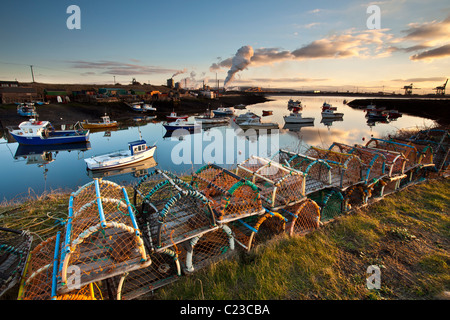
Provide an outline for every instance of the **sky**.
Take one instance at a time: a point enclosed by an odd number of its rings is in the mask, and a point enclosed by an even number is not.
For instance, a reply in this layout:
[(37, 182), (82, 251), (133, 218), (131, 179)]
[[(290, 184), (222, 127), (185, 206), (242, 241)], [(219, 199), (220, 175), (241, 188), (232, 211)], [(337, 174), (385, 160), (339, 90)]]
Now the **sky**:
[[(230, 88), (248, 86), (257, 86), (267, 88), (288, 88), (300, 90), (330, 90), (368, 92), (403, 92), (403, 86), (413, 83), (414, 93), (433, 93), (435, 87), (443, 84), (450, 75), (450, 4), (449, 0), (323, 1), (283, 0), (177, 1), (107, 1), (101, 0), (4, 1), (0, 13), (0, 80), (31, 81), (31, 64), (36, 82), (50, 83), (129, 84), (133, 78), (142, 83), (162, 85), (170, 78), (193, 89), (205, 83), (214, 87), (218, 84)], [(80, 9), (79, 20), (73, 11), (66, 12), (70, 5), (76, 5)], [(68, 22), (79, 22), (80, 29), (68, 29)]]

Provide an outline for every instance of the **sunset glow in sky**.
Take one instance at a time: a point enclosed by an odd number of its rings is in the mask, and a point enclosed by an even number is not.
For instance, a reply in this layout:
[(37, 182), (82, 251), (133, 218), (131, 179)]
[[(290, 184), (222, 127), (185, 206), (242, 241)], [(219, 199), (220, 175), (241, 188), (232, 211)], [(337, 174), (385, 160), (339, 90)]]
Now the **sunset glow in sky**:
[[(164, 84), (169, 77), (190, 87), (197, 87), (204, 82), (215, 86), (216, 76), (221, 86), (226, 82), (227, 87), (244, 86), (301, 89), (403, 92), (402, 87), (411, 83), (416, 87), (415, 93), (432, 93), (434, 87), (442, 85), (450, 75), (450, 4), (448, 0), (415, 1), (311, 1), (291, 0), (269, 1), (260, 0), (222, 1), (94, 1), (77, 0), (73, 1), (8, 1), (2, 4), (0, 15), (0, 80), (31, 81), (30, 65), (33, 65), (35, 81), (49, 83), (91, 83), (112, 85), (114, 81), (127, 85), (134, 78), (141, 83)], [(70, 15), (66, 11), (67, 7), (74, 4), (81, 9), (80, 29), (68, 30), (66, 22)], [(367, 21), (371, 15), (366, 11), (371, 4), (380, 7), (380, 29), (368, 29)]]

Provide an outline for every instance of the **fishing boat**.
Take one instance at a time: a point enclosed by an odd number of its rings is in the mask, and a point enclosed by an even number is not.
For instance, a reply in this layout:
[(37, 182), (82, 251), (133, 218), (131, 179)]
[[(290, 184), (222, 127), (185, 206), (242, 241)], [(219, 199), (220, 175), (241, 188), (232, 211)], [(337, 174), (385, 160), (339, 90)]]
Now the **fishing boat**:
[(242, 104), (237, 104), (239, 105), (236, 105), (235, 104), (234, 109), (245, 109), (246, 107), (246, 105)]
[(234, 109), (232, 108), (222, 107), (217, 108), (219, 109), (213, 110), (214, 115), (219, 116), (230, 116), (234, 115)]
[(340, 113), (334, 112), (334, 109), (325, 109), (321, 112), (322, 118), (342, 118), (344, 114), (342, 113)]
[(380, 121), (387, 120), (388, 118), (388, 113), (382, 110), (376, 109), (367, 112), (366, 116), (369, 120), (376, 121)]
[(182, 119), (177, 119), (176, 121), (172, 122), (167, 122), (163, 124), (163, 125), (167, 131), (173, 131), (179, 129), (184, 129), (189, 131), (199, 129), (201, 128), (201, 124), (194, 122), (187, 122), (186, 120)]
[(337, 107), (334, 107), (330, 104), (326, 102), (324, 102), (322, 106), (322, 111), (327, 110), (335, 110), (333, 111), (337, 110)]
[(296, 108), (301, 109), (303, 108), (301, 101), (299, 100), (294, 101), (293, 99), (289, 99), (288, 104), (288, 109)]
[(125, 103), (129, 106), (135, 111), (139, 112), (143, 112), (156, 111), (157, 109), (153, 107), (152, 106), (152, 105), (142, 102), (135, 102), (131, 103)]
[(250, 111), (247, 112), (236, 117), (235, 116), (234, 122), (238, 124), (245, 122), (252, 119), (260, 119), (260, 116), (259, 116), (254, 113)]
[(401, 114), (398, 110), (389, 110), (388, 112), (388, 116), (390, 119), (394, 119), (398, 118), (402, 116), (402, 112)]
[(144, 112), (152, 111), (156, 111), (157, 109), (152, 106), (151, 104), (143, 103), (141, 106)]
[(189, 115), (182, 115), (178, 116), (177, 113), (173, 111), (173, 112), (169, 113), (171, 114), (165, 117), (169, 120), (170, 120), (174, 121), (178, 119), (182, 119), (187, 120), (188, 116)]
[(129, 142), (129, 148), (126, 150), (122, 150), (113, 152), (84, 159), (89, 170), (105, 170), (130, 165), (153, 157), (154, 153), (156, 149), (156, 145), (148, 146), (145, 140), (141, 139), (140, 140)]
[(271, 110), (263, 110), (262, 113), (263, 117), (264, 116), (272, 115), (273, 113), (273, 111)]
[(111, 121), (109, 116), (106, 114), (100, 118), (103, 120), (100, 122), (90, 122), (87, 120), (85, 120), (79, 124), (85, 129), (91, 129), (108, 128), (117, 127), (118, 124), (117, 121)]
[(17, 107), (17, 112), (20, 116), (24, 116), (35, 117), (38, 115), (36, 111), (36, 109), (34, 103), (19, 103)]
[(315, 119), (314, 117), (304, 117), (303, 118), (302, 113), (290, 113), (290, 115), (288, 116), (284, 116), (284, 119), (286, 123), (313, 123)]
[(88, 141), (90, 131), (85, 129), (61, 130), (55, 130), (49, 121), (36, 121), (36, 119), (30, 119), (19, 124), (18, 129), (14, 128), (8, 128), (10, 133), (17, 142), (21, 144), (32, 145), (39, 145), (62, 144), (80, 142)]
[(262, 122), (261, 123), (260, 119), (248, 119), (250, 120), (240, 123), (239, 126), (243, 129), (278, 129), (279, 127), (278, 123)]

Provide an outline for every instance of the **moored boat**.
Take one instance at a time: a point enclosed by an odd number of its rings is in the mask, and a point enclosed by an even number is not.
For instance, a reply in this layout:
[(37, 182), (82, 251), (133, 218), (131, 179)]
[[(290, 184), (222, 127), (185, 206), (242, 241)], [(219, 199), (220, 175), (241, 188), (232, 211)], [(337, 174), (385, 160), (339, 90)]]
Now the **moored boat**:
[(234, 115), (234, 109), (232, 108), (222, 107), (217, 108), (219, 109), (213, 110), (214, 115), (219, 116), (230, 116)]
[(237, 104), (239, 105), (236, 105), (235, 104), (234, 109), (245, 109), (246, 107), (246, 105), (242, 104)]
[(239, 126), (243, 129), (278, 129), (279, 127), (278, 123), (262, 122), (261, 123), (260, 119), (250, 119), (250, 120), (240, 123)]
[(238, 124), (245, 122), (252, 119), (260, 119), (260, 116), (259, 116), (254, 113), (250, 111), (247, 111), (247, 112), (236, 117), (235, 116), (234, 122)]
[(129, 142), (129, 149), (117, 151), (84, 159), (89, 170), (103, 170), (115, 168), (130, 165), (153, 157), (154, 153), (156, 149), (156, 145), (148, 146), (145, 140), (141, 139), (140, 140)]
[(173, 131), (178, 129), (193, 130), (199, 129), (201, 128), (201, 124), (193, 122), (187, 122), (186, 120), (182, 119), (177, 119), (176, 121), (172, 122), (168, 122), (163, 124), (163, 125), (167, 131)]
[(41, 145), (60, 144), (80, 142), (88, 141), (89, 137), (89, 130), (82, 129), (64, 130), (55, 130), (49, 121), (36, 121), (35, 119), (31, 119), (20, 123), (18, 129), (9, 128), (9, 132), (18, 143), (29, 145)]
[(315, 119), (314, 117), (304, 117), (303, 118), (302, 113), (290, 113), (290, 115), (288, 116), (284, 116), (284, 119), (286, 123), (313, 123)]
[(330, 104), (326, 102), (324, 102), (322, 106), (322, 111), (327, 110), (335, 110), (333, 111), (337, 110), (337, 107), (334, 107)]
[(170, 115), (166, 116), (167, 120), (171, 120), (174, 121), (178, 119), (182, 119), (187, 120), (188, 116), (189, 115), (177, 115), (177, 113), (173, 111), (173, 112), (170, 113)]
[(36, 109), (34, 103), (19, 103), (17, 107), (17, 113), (22, 116), (36, 117), (38, 115), (36, 111)]
[(288, 104), (288, 109), (296, 108), (301, 109), (303, 108), (301, 101), (299, 100), (294, 101), (293, 99), (289, 99)]
[(103, 120), (100, 122), (90, 122), (87, 120), (85, 120), (79, 124), (85, 129), (89, 129), (106, 128), (117, 127), (118, 124), (117, 121), (111, 121), (109, 116), (106, 114), (100, 118)]
[(271, 110), (263, 110), (262, 113), (263, 117), (264, 116), (272, 115), (273, 113), (273, 111)]
[(334, 109), (326, 109), (322, 111), (321, 114), (323, 118), (342, 118), (344, 114), (342, 113), (340, 113), (334, 112)]

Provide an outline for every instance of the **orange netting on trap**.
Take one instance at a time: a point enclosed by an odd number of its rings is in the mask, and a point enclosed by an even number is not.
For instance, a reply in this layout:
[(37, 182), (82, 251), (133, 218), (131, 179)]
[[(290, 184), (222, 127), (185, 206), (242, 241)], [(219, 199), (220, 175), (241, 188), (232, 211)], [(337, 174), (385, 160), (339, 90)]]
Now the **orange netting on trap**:
[(298, 170), (288, 168), (268, 159), (252, 156), (237, 166), (236, 174), (250, 181), (258, 187), (264, 204), (268, 208), (280, 208), (300, 201), (306, 196), (306, 175)]
[(304, 154), (316, 159), (321, 159), (327, 162), (332, 167), (331, 174), (331, 182), (332, 186), (344, 189), (352, 185), (363, 182), (364, 180), (362, 173), (363, 169), (363, 165), (361, 160), (358, 156), (350, 154), (314, 147), (310, 147)]
[(220, 227), (184, 242), (179, 246), (180, 252), (179, 256), (185, 272), (193, 272), (202, 268), (210, 264), (226, 257), (235, 250), (235, 241), (231, 230), (227, 225), (223, 224)]
[(192, 184), (195, 189), (198, 190), (208, 198), (219, 222), (223, 223), (250, 215), (261, 214), (263, 211), (260, 193), (256, 185), (246, 180), (227, 170), (213, 164), (209, 164), (201, 168), (192, 175)]
[(419, 154), (419, 158), (420, 156), (419, 162), (421, 166), (434, 166), (433, 157), (433, 149), (431, 145), (431, 144), (426, 145), (418, 143), (412, 141), (397, 139), (391, 139), (391, 141), (402, 143), (414, 146)]
[(416, 144), (425, 145), (430, 145), (433, 150), (433, 162), (435, 165), (435, 170), (438, 172), (446, 172), (450, 167), (450, 135), (447, 130), (437, 129), (429, 129), (427, 130), (423, 130), (415, 134), (408, 139)]
[(0, 297), (7, 291), (20, 281), (24, 270), (31, 247), (32, 240), (33, 238), (29, 232), (0, 227)]
[(403, 155), (407, 160), (405, 167), (405, 171), (407, 171), (418, 166), (420, 163), (420, 154), (414, 146), (387, 140), (373, 138), (367, 142), (366, 147), (371, 148), (385, 150), (389, 151), (396, 152)]
[(142, 267), (151, 262), (147, 255), (140, 232), (136, 223), (134, 210), (129, 202), (125, 188), (109, 181), (96, 179), (92, 182), (87, 184), (71, 195), (69, 202), (69, 218), (65, 229), (64, 244), (62, 255), (63, 266), (61, 272), (61, 293), (66, 291), (67, 270), (69, 266), (76, 266), (80, 271), (81, 284), (84, 285), (117, 275), (130, 270)]
[(172, 249), (167, 249), (160, 252), (155, 252), (151, 253), (152, 264), (148, 267), (132, 271), (123, 275), (122, 276), (118, 284), (117, 293), (117, 300), (131, 300), (150, 293), (155, 290), (178, 280), (181, 275), (181, 269), (178, 256)]
[(320, 208), (315, 201), (309, 199), (305, 199), (304, 201), (280, 210), (280, 213), (288, 220), (287, 225), (287, 231), (289, 235), (302, 235), (312, 231), (318, 228), (320, 219)]
[(324, 161), (319, 159), (315, 159), (302, 154), (295, 153), (288, 151), (284, 150), (280, 150), (272, 160), (274, 160), (277, 156), (280, 164), (285, 164), (290, 167), (300, 171), (306, 175), (305, 182), (305, 193), (306, 195), (317, 190), (331, 186), (331, 167), (328, 163)]
[(228, 224), (233, 233), (235, 241), (243, 248), (248, 251), (257, 245), (264, 242), (285, 231), (286, 225), (286, 218), (276, 212), (266, 212), (265, 214), (258, 216), (253, 216), (234, 221)]

